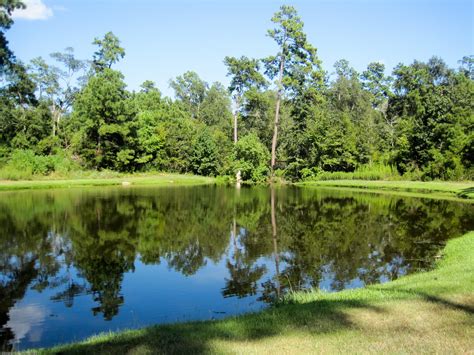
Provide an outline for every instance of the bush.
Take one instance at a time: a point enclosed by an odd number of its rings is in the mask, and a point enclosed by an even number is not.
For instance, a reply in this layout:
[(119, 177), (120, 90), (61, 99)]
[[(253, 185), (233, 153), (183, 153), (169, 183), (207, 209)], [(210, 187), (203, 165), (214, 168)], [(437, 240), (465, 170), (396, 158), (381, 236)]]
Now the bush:
[(232, 169), (232, 175), (234, 175), (240, 170), (242, 179), (245, 181), (251, 181), (259, 183), (265, 182), (268, 176), (269, 169), (268, 166), (268, 162), (270, 158), (270, 154), (267, 148), (263, 145), (255, 134), (250, 134), (240, 139), (236, 144), (234, 150)]
[(427, 180), (439, 179), (446, 180), (459, 180), (463, 178), (464, 174), (464, 169), (462, 165), (460, 157), (457, 156), (453, 153), (448, 151), (443, 154), (437, 149), (430, 150), (431, 160), (428, 164), (423, 170), (422, 180)]
[(400, 179), (400, 176), (395, 168), (389, 165), (377, 164), (370, 164), (358, 167), (354, 172), (329, 172), (323, 171), (315, 174), (309, 169), (303, 173), (308, 176), (307, 180), (395, 180)]
[(45, 155), (36, 155), (32, 150), (14, 150), (7, 162), (0, 171), (0, 178), (13, 180), (26, 179), (30, 179), (36, 176), (41, 176), (48, 175), (52, 173), (56, 173), (59, 175), (64, 176), (73, 171), (80, 169), (79, 165), (70, 158), (64, 153), (53, 155), (43, 156)]
[(7, 146), (1, 145), (0, 146), (0, 168), (7, 163), (10, 155), (10, 150)]
[(228, 186), (235, 184), (235, 178), (231, 176), (227, 175), (219, 175), (221, 176), (217, 176), (215, 181), (216, 185), (223, 186)]

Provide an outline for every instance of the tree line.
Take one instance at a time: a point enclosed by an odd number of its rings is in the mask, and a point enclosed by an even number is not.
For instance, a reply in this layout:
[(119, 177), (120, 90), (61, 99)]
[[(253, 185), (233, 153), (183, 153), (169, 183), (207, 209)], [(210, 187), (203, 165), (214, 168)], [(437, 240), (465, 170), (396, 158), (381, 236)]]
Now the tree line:
[(127, 54), (118, 39), (111, 31), (93, 41), (97, 49), (89, 60), (78, 60), (72, 48), (51, 54), (48, 60), (38, 57), (26, 64), (17, 59), (9, 48), (5, 33), (13, 23), (11, 17), (13, 10), (24, 6), (20, 0), (5, 0), (0, 6), (0, 178), (20, 178), (38, 174), (68, 174), (77, 170), (110, 170), (124, 172), (164, 171), (214, 176), (234, 176), (238, 170), (245, 181), (264, 182), (273, 177), (296, 180), (364, 170), (389, 170), (392, 177), (428, 180), (434, 179), (457, 180), (474, 178), (474, 56), (465, 56), (459, 62), (459, 68), (450, 68), (441, 58), (433, 57), (426, 62), (416, 61), (408, 65), (398, 64), (389, 76), (383, 63), (373, 62), (360, 74), (344, 59), (337, 61), (329, 72), (324, 69), (315, 47), (307, 40), (302, 19), (293, 7), (284, 5), (272, 17), (273, 27), (266, 35), (277, 44), (277, 52), (266, 58), (224, 57), (230, 83), (228, 87), (218, 82), (208, 83), (191, 70), (169, 81), (176, 98), (165, 97), (152, 81), (146, 80), (137, 92), (127, 90), (123, 74), (113, 66)]

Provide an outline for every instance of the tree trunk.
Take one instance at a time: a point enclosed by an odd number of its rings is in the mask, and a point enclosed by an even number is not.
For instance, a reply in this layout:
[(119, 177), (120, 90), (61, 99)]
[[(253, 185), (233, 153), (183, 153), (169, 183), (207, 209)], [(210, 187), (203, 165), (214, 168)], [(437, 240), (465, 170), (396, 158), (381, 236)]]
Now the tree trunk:
[(241, 98), (241, 94), (237, 94), (235, 100), (235, 106), (236, 104), (234, 115), (234, 139), (234, 144), (237, 143), (238, 139), (238, 114), (240, 109), (242, 97)]
[(52, 107), (52, 118), (53, 122), (52, 123), (52, 136), (55, 137), (56, 135), (56, 117), (57, 113), (56, 110), (56, 106), (53, 100)]
[(278, 300), (280, 299), (281, 289), (279, 278), (280, 278), (279, 267), (279, 256), (278, 252), (277, 233), (276, 215), (275, 206), (275, 193), (273, 187), (271, 187), (271, 216), (272, 230), (272, 234), (274, 253), (275, 266), (276, 278), (276, 291)]
[(237, 251), (237, 230), (235, 216), (233, 219), (233, 231), (232, 231), (234, 250), (234, 255)]
[[(237, 135), (238, 129), (238, 114), (240, 107), (240, 102), (241, 98), (237, 95), (236, 102), (236, 106), (234, 114), (234, 144), (236, 144), (238, 140), (238, 133)], [(240, 188), (241, 186), (241, 174), (240, 170), (236, 172), (236, 188)]]
[(273, 177), (274, 173), (274, 169), (276, 161), (276, 148), (277, 144), (278, 128), (279, 116), (280, 104), (281, 98), (280, 93), (278, 93), (276, 105), (276, 110), (274, 124), (274, 131), (272, 140), (271, 161), (271, 174)]
[(56, 135), (59, 132), (60, 128), (59, 129), (60, 122), (62, 115), (62, 109), (60, 108), (58, 109), (57, 110), (55, 122), (56, 130)]
[(279, 76), (278, 87), (276, 107), (275, 113), (274, 130), (272, 141), (271, 162), (271, 172), (272, 178), (274, 175), (274, 171), (276, 160), (276, 151), (278, 132), (278, 127), (280, 112), (280, 106), (282, 90), (282, 83), (283, 71), (285, 59), (284, 55), (282, 55), (279, 72)]
[(234, 122), (233, 120), (234, 126), (234, 144), (237, 143), (237, 111), (235, 111), (234, 114)]
[(62, 110), (61, 106), (56, 105), (53, 100), (52, 108), (51, 106), (52, 122), (52, 135), (54, 138), (57, 134), (59, 130), (59, 125), (62, 114)]

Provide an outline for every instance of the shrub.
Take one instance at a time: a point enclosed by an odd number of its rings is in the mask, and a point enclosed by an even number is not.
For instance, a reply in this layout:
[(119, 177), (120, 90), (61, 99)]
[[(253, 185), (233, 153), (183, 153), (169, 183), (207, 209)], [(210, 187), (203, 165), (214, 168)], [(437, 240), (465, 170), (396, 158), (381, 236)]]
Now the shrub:
[(332, 172), (322, 171), (318, 173), (314, 176), (314, 171), (310, 170), (303, 172), (308, 175), (307, 180), (395, 180), (400, 179), (400, 176), (395, 168), (389, 165), (377, 164), (370, 164), (368, 165), (363, 165), (359, 167), (353, 172)]
[(462, 165), (460, 157), (456, 156), (454, 153), (448, 151), (443, 154), (437, 149), (430, 150), (431, 160), (423, 170), (422, 180), (427, 180), (437, 179), (448, 180), (460, 180), (464, 175), (464, 169)]
[(64, 153), (60, 153), (55, 155), (50, 155), (46, 156), (42, 155), (36, 155), (32, 150), (14, 150), (7, 162), (0, 171), (0, 178), (13, 180), (26, 179), (30, 179), (34, 176), (42, 176), (54, 173), (63, 176), (73, 171), (80, 169), (79, 165)]
[(232, 169), (232, 175), (235, 175), (237, 171), (241, 170), (241, 176), (244, 181), (251, 181), (259, 183), (266, 181), (269, 172), (268, 163), (270, 156), (268, 149), (263, 145), (255, 134), (250, 134), (240, 139), (235, 145), (234, 150)]

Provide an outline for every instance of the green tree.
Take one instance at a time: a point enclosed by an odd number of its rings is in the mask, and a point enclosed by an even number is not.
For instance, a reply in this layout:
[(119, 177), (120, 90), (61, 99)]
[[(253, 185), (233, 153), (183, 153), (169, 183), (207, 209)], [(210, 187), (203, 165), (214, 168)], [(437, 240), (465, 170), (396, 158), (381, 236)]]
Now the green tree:
[(471, 56), (465, 56), (460, 60), (459, 61), (460, 66), (459, 71), (472, 80), (474, 80), (474, 55), (469, 55)]
[(136, 117), (135, 124), (137, 131), (137, 153), (136, 164), (138, 168), (153, 169), (162, 169), (164, 170), (172, 168), (168, 164), (171, 158), (169, 154), (171, 149), (170, 144), (176, 144), (176, 154), (183, 157), (187, 154), (187, 149), (184, 153), (180, 148), (184, 137), (187, 137), (183, 144), (192, 144), (187, 139), (188, 135), (184, 133), (182, 137), (175, 141), (175, 137), (170, 137), (169, 132), (173, 130), (175, 126), (184, 121), (188, 122), (187, 113), (176, 103), (167, 98), (160, 100), (158, 105), (156, 101), (158, 95), (154, 90), (147, 93), (142, 92), (136, 95), (134, 100), (139, 102), (138, 107), (139, 112)]
[(230, 107), (231, 103), (227, 91), (221, 83), (217, 82), (212, 84), (212, 85), (207, 92), (200, 108), (200, 114), (199, 119), (208, 126), (215, 126), (220, 128), (224, 131), (228, 132), (230, 127), (231, 115)]
[(385, 75), (385, 64), (378, 62), (373, 62), (368, 65), (366, 70), (362, 73), (361, 78), (363, 88), (371, 95), (371, 99), (372, 107), (377, 111), (376, 123), (378, 131), (379, 141), (379, 149), (380, 153), (387, 151), (393, 151), (395, 143), (395, 130), (396, 122), (393, 120), (394, 116), (387, 114), (389, 101), (393, 96), (392, 88), (393, 78)]
[(238, 116), (242, 107), (246, 91), (252, 88), (258, 89), (263, 87), (266, 85), (266, 81), (262, 74), (259, 71), (259, 61), (255, 59), (250, 59), (244, 56), (239, 58), (231, 57), (225, 57), (224, 62), (227, 67), (227, 76), (231, 76), (231, 81), (228, 89), (234, 101), (235, 109), (233, 116), (233, 133), (234, 143), (236, 143), (238, 139)]
[(111, 66), (125, 56), (125, 50), (120, 45), (120, 40), (111, 32), (107, 32), (102, 39), (96, 38), (94, 39), (93, 44), (99, 46), (93, 57), (93, 67), (97, 72), (102, 71), (107, 68), (111, 69)]
[(200, 118), (200, 110), (208, 90), (208, 84), (199, 77), (198, 74), (192, 71), (188, 71), (174, 80), (170, 80), (170, 87), (175, 91), (175, 95), (178, 100), (183, 103), (184, 107), (189, 111), (192, 117), (196, 119)]
[[(16, 0), (4, 0), (0, 2), (0, 81), (2, 84), (0, 86), (0, 150), (6, 149), (6, 151), (13, 147), (27, 145), (29, 148), (42, 137), (40, 133), (37, 138), (29, 134), (35, 132), (37, 127), (43, 125), (36, 119), (43, 118), (41, 112), (29, 112), (29, 108), (38, 104), (34, 93), (36, 88), (34, 83), (29, 76), (25, 67), (21, 62), (16, 59), (13, 53), (9, 48), (5, 33), (13, 24), (12, 16), (13, 10), (25, 8), (24, 2)], [(31, 128), (27, 126), (30, 119), (31, 121)], [(0, 153), (0, 158), (3, 154), (4, 153)], [(17, 137), (16, 141), (13, 140)]]
[(130, 99), (130, 94), (126, 91), (121, 72), (106, 68), (90, 79), (88, 83), (75, 100), (73, 117), (76, 121), (80, 136), (79, 151), (89, 165), (98, 168), (107, 168), (121, 170), (131, 170), (135, 153), (134, 147), (136, 134), (133, 119), (135, 115), (134, 109)]
[(141, 84), (139, 93), (134, 93), (133, 97), (136, 107), (139, 112), (160, 110), (162, 106), (162, 95), (159, 89), (155, 85), (153, 81), (148, 80)]
[(391, 84), (393, 79), (389, 76), (385, 76), (385, 64), (378, 62), (373, 62), (368, 65), (366, 70), (362, 73), (361, 77), (364, 89), (372, 94), (372, 101), (373, 107), (385, 113), (388, 100), (392, 96), (391, 88)]
[(242, 112), (242, 120), (241, 135), (246, 135), (250, 133), (256, 134), (265, 146), (270, 147), (272, 138), (276, 100), (274, 92), (269, 90), (262, 91), (252, 88), (245, 92), (244, 97), (244, 104)]
[[(356, 141), (354, 127), (350, 115), (345, 112), (338, 112), (329, 109), (320, 111), (319, 115), (308, 123), (308, 129), (304, 132), (310, 148), (307, 159), (308, 163), (308, 168), (312, 168), (312, 173), (316, 174), (322, 171), (353, 171), (356, 165)], [(299, 174), (292, 173), (298, 177), (302, 177), (304, 171), (300, 171)]]
[(61, 118), (70, 108), (76, 95), (79, 91), (79, 73), (86, 68), (86, 62), (75, 58), (73, 48), (67, 47), (64, 53), (58, 52), (52, 53), (51, 57), (61, 64), (62, 67), (51, 65), (45, 62), (44, 58), (38, 57), (33, 59), (30, 66), (31, 78), (35, 83), (38, 91), (39, 99), (47, 101), (50, 106), (52, 120), (51, 124), (52, 128), (52, 137), (55, 137), (60, 127)]
[(450, 179), (462, 178), (463, 168), (461, 159), (469, 140), (468, 135), (472, 130), (474, 108), (472, 98), (474, 90), (474, 82), (463, 73), (458, 73), (451, 69), (439, 58), (433, 57), (426, 63), (416, 61), (408, 66), (400, 64), (394, 70), (395, 82), (394, 80), (395, 96), (390, 100), (389, 112), (397, 122), (397, 139), (395, 161), (400, 172), (421, 171), (424, 178), (431, 179), (435, 178)]
[[(20, 107), (25, 108), (36, 103), (36, 99), (34, 93), (35, 89), (35, 85), (29, 77), (25, 67), (21, 62), (17, 60), (8, 45), (8, 41), (5, 35), (5, 31), (9, 29), (13, 24), (12, 15), (13, 11), (17, 9), (24, 9), (25, 5), (22, 1), (14, 0), (2, 0), (0, 3), (0, 80), (2, 84), (0, 88), (0, 95), (1, 105), (4, 112), (10, 108)], [(9, 111), (6, 116), (0, 117), (0, 120), (4, 120), (13, 113)], [(4, 123), (1, 125), (8, 125), (8, 122)]]
[(0, 74), (3, 75), (6, 68), (12, 65), (15, 61), (13, 53), (8, 46), (8, 42), (5, 35), (5, 31), (11, 28), (13, 23), (12, 14), (14, 10), (19, 9), (24, 9), (25, 5), (23, 1), (17, 0), (2, 0), (0, 3)]
[(268, 161), (270, 157), (269, 154), (268, 149), (263, 145), (255, 134), (250, 134), (243, 137), (234, 145), (234, 154), (233, 158), (234, 162), (234, 169), (233, 173), (240, 170), (244, 181), (263, 182), (266, 180), (268, 173)]
[(376, 149), (376, 140), (377, 134), (375, 120), (375, 112), (371, 104), (371, 98), (368, 92), (363, 90), (361, 81), (359, 79), (359, 74), (350, 66), (348, 61), (343, 59), (335, 63), (336, 79), (332, 84), (329, 90), (330, 104), (333, 117), (343, 122), (345, 121), (348, 127), (345, 129), (346, 133), (353, 132), (346, 135), (347, 144), (343, 143), (348, 149), (351, 145), (350, 141), (353, 140), (356, 146), (354, 151), (347, 149), (346, 153), (354, 154), (355, 161), (360, 164), (364, 164), (371, 163)]
[(282, 96), (286, 94), (294, 97), (310, 88), (317, 90), (323, 84), (324, 76), (321, 68), (321, 64), (316, 54), (316, 48), (311, 45), (307, 40), (306, 35), (303, 31), (304, 24), (294, 8), (290, 6), (283, 5), (277, 13), (272, 17), (272, 21), (277, 27), (268, 31), (268, 35), (274, 39), (279, 49), (278, 54), (265, 59), (266, 69), (266, 74), (272, 79), (277, 78), (277, 98), (275, 111), (274, 130), (272, 141), (271, 160), (271, 168), (273, 173), (276, 161), (276, 154), (278, 134), (278, 127), (280, 116), (280, 108)]
[(166, 118), (158, 123), (157, 130), (164, 141), (164, 153), (159, 165), (159, 170), (183, 173), (187, 173), (192, 171), (191, 159), (193, 152), (193, 140), (196, 134), (196, 121), (188, 117), (171, 116)]
[(193, 141), (193, 150), (191, 159), (192, 171), (198, 175), (213, 176), (217, 175), (220, 168), (219, 165), (219, 150), (216, 142), (208, 127), (207, 128), (201, 129)]
[(0, 126), (0, 130), (4, 138), (11, 148), (18, 149), (33, 149), (41, 154), (44, 142), (50, 135), (50, 128), (51, 116), (47, 103), (40, 103), (40, 104), (27, 110), (21, 109), (14, 109), (10, 112), (10, 116), (5, 117), (5, 121), (0, 120), (6, 126)]

